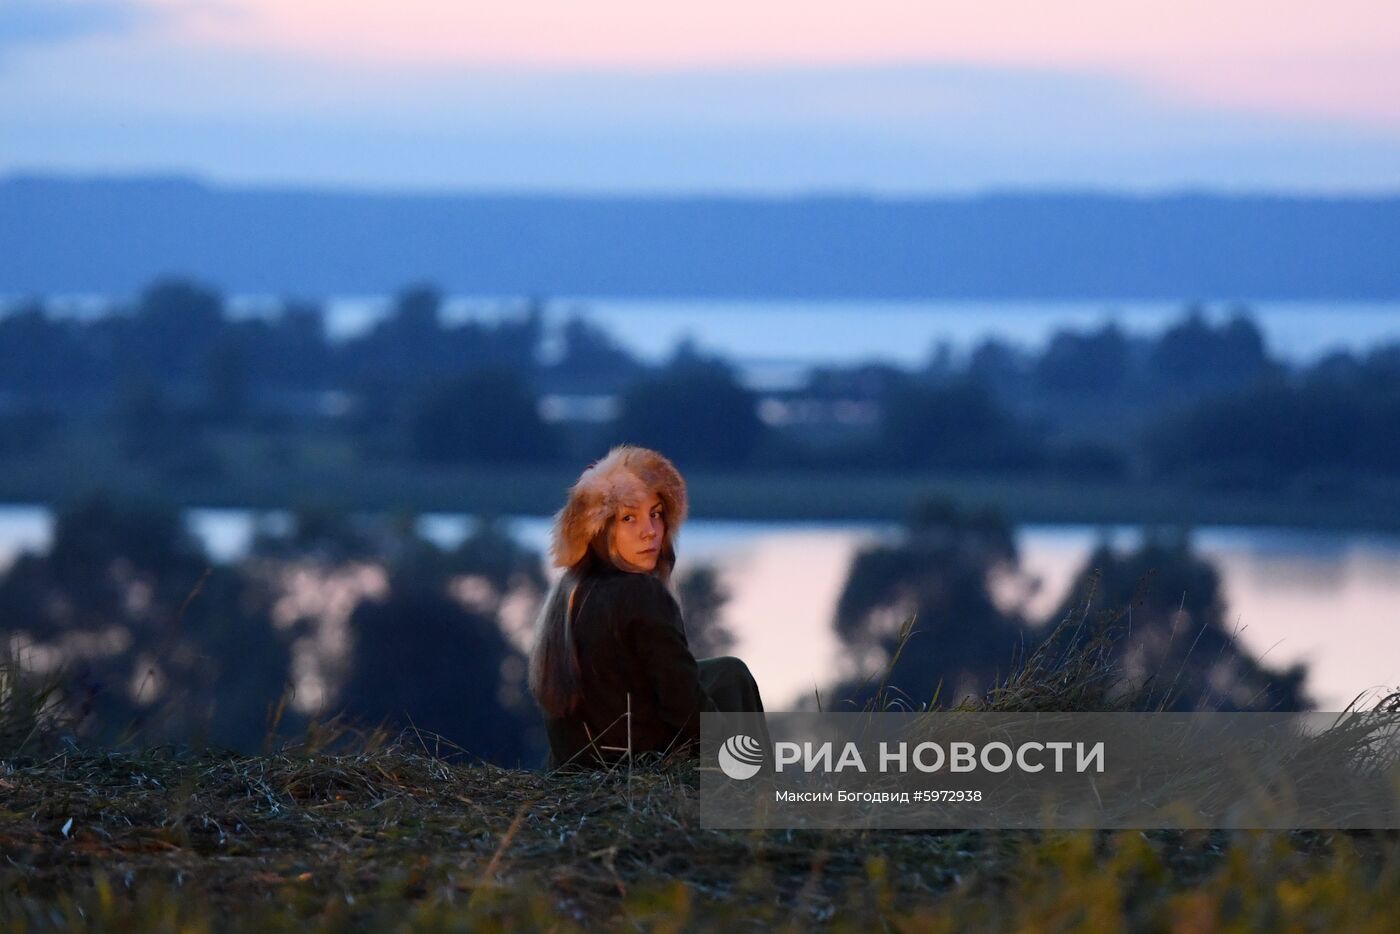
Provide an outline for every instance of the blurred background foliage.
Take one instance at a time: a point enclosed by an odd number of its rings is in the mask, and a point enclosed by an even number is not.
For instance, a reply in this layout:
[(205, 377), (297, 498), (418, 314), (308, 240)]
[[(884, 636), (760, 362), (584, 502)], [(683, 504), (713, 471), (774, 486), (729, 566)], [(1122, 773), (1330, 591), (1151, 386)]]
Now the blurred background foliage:
[(58, 315), (37, 297), (0, 316), (0, 468), (46, 449), (67, 452), (109, 443), (120, 457), (170, 480), (219, 477), (334, 460), (348, 470), (374, 466), (573, 465), (593, 459), (598, 448), (622, 438), (673, 452), (678, 462), (697, 468), (931, 469), (949, 472), (1141, 482), (1254, 491), (1400, 476), (1400, 345), (1331, 353), (1305, 365), (1274, 360), (1247, 308), (1214, 323), (1196, 306), (1157, 336), (1131, 336), (1111, 322), (1095, 329), (1061, 329), (1037, 352), (985, 338), (962, 358), (935, 344), (921, 367), (873, 363), (808, 367), (797, 385), (759, 390), (746, 386), (733, 363), (682, 340), (669, 359), (649, 364), (628, 353), (622, 341), (576, 311), (561, 323), (548, 353), (546, 305), (535, 299), (494, 318), (447, 322), (442, 292), (421, 283), (402, 290), (388, 315), (354, 336), (331, 340), (318, 305), (290, 298), (271, 314), (233, 315), (219, 292), (197, 282), (169, 278), (153, 283), (129, 305), (115, 303), (99, 315)]

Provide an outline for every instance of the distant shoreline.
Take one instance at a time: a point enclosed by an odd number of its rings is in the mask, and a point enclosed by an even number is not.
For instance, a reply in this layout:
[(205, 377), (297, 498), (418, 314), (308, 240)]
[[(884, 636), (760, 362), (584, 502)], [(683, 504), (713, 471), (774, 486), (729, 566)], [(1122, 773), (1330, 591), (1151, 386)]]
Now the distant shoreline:
[[(1013, 524), (1052, 523), (1178, 526), (1230, 526), (1400, 533), (1400, 481), (1375, 481), (1362, 493), (1332, 490), (1229, 493), (1156, 485), (1080, 482), (1039, 478), (948, 476), (909, 472), (887, 473), (820, 471), (710, 471), (686, 470), (693, 517), (718, 520), (902, 521), (918, 498), (944, 496), (967, 508), (998, 508)], [(68, 465), (11, 462), (0, 466), (0, 504), (55, 505), (100, 491), (119, 496), (161, 499), (180, 507), (282, 509), (313, 505), (374, 512), (462, 512), (484, 515), (548, 516), (558, 508), (578, 471), (545, 467), (432, 469), (388, 465), (357, 468), (239, 470), (234, 476), (166, 480), (136, 468), (113, 468), (91, 477)]]
[(0, 178), (0, 293), (130, 293), (158, 276), (176, 274), (203, 279), (230, 293), (377, 294), (427, 279), (450, 293), (776, 299), (1160, 299), (1220, 295), (1273, 299), (1386, 301), (1400, 299), (1400, 271), (1382, 245), (1400, 243), (1400, 196), (1247, 195), (1191, 192), (1152, 195), (1044, 191), (898, 199), (867, 196), (721, 197), (373, 194), (270, 187), (248, 188), (148, 177), (74, 178), (12, 175)]

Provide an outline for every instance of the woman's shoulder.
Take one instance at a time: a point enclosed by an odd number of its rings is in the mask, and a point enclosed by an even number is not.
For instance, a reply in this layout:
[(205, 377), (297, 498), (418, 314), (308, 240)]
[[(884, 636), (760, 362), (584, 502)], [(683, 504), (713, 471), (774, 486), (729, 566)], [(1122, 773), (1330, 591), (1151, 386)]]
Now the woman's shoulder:
[(610, 575), (602, 579), (601, 583), (617, 593), (638, 596), (670, 597), (670, 592), (665, 584), (653, 574), (624, 572)]
[(600, 581), (600, 594), (604, 594), (621, 611), (639, 611), (647, 615), (655, 614), (670, 615), (679, 610), (675, 599), (665, 584), (654, 575), (642, 573), (624, 573), (608, 576)]

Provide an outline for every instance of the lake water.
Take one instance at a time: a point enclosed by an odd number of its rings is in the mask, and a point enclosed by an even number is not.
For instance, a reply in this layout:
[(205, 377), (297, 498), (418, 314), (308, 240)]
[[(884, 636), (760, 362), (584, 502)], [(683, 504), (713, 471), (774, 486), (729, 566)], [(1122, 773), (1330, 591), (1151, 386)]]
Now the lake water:
[[(1195, 546), (1220, 569), (1231, 620), (1246, 648), (1276, 668), (1302, 660), (1310, 666), (1308, 686), (1321, 709), (1339, 709), (1358, 694), (1400, 684), (1400, 537), (1367, 534), (1209, 527), (1196, 531)], [(694, 563), (714, 563), (731, 595), (723, 616), (739, 640), (733, 651), (746, 660), (763, 688), (769, 709), (782, 709), (831, 679), (841, 660), (842, 650), (831, 629), (834, 607), (854, 555), (860, 547), (898, 530), (887, 524), (709, 521), (689, 521), (681, 533), (678, 574)], [(1034, 618), (1050, 614), (1101, 534), (1126, 547), (1137, 540), (1135, 530), (1071, 525), (1031, 526), (1017, 531), (1023, 569), (1042, 583), (1025, 607)], [(246, 551), (253, 531), (254, 514), (239, 510), (190, 510), (189, 523), (215, 560), (233, 560)], [(0, 567), (6, 566), (21, 549), (45, 549), (52, 529), (49, 514), (40, 506), (0, 506)], [(445, 546), (453, 545), (468, 533), (472, 519), (464, 515), (428, 514), (421, 519), (422, 533)], [(548, 540), (549, 517), (517, 517), (507, 520), (512, 535), (542, 553)]]

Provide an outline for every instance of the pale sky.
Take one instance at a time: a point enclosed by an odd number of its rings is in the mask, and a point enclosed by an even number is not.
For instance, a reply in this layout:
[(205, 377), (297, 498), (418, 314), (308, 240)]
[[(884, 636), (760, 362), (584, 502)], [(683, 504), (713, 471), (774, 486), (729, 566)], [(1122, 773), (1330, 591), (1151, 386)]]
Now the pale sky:
[(445, 0), (0, 0), (0, 171), (176, 172), (241, 184), (280, 183), (418, 189), (936, 193), (1031, 187), (1344, 191), (1400, 190), (1400, 3), (1374, 0), (1163, 2), (1159, 0), (990, 0), (962, 3), (903, 0), (664, 3), (630, 0), (470, 2)]

